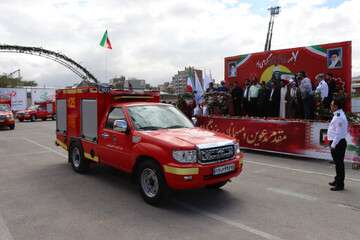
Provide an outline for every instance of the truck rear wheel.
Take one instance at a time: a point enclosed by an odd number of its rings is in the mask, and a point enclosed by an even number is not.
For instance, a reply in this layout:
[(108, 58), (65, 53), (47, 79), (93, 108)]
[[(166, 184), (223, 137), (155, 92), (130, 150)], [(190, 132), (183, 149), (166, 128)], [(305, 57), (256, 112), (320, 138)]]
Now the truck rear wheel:
[(163, 174), (158, 164), (152, 161), (147, 161), (139, 165), (137, 173), (137, 180), (139, 187), (140, 192), (144, 200), (148, 203), (152, 205), (158, 205), (164, 203), (168, 200), (170, 191), (167, 185)]
[(69, 160), (74, 170), (75, 171), (79, 173), (85, 173), (89, 168), (89, 163), (85, 158), (83, 149), (80, 143), (76, 142), (74, 143), (72, 143), (70, 148), (69, 155)]

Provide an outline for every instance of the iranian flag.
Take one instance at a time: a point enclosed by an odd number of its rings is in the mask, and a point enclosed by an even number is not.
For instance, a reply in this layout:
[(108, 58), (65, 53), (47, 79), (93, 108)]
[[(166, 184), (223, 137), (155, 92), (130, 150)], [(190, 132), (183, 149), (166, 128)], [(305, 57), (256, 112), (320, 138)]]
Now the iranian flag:
[(100, 45), (101, 46), (109, 49), (113, 49), (112, 48), (108, 35), (107, 30), (106, 30), (101, 40)]
[(186, 92), (191, 93), (193, 92), (193, 85), (192, 80), (189, 76), (187, 79), (187, 81)]

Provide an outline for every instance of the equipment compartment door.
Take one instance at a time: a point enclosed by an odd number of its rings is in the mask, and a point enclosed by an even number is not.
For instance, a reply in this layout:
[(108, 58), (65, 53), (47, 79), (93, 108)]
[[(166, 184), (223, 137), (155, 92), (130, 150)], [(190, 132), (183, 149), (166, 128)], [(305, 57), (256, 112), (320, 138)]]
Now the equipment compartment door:
[(67, 130), (67, 103), (65, 99), (59, 99), (55, 101), (57, 102), (56, 106), (56, 129), (58, 132), (65, 133)]
[(95, 99), (83, 99), (81, 102), (81, 129), (82, 137), (83, 137), (91, 141), (96, 141), (98, 138), (97, 133), (98, 129), (97, 110), (97, 100)]

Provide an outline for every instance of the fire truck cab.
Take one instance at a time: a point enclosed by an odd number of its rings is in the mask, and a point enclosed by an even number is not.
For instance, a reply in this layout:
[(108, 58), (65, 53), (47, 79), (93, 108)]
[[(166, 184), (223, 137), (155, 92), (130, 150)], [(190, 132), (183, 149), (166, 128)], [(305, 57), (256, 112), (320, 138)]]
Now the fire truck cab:
[(160, 92), (145, 92), (137, 93), (129, 91), (111, 90), (102, 91), (97, 87), (80, 87), (80, 88), (56, 90), (56, 144), (68, 151), (69, 161), (75, 171), (81, 173), (86, 172), (89, 168), (90, 163), (102, 163), (131, 174), (138, 185), (141, 194), (145, 201), (151, 204), (157, 204), (166, 200), (172, 190), (189, 189), (205, 187), (219, 188), (226, 184), (230, 179), (240, 174), (242, 170), (242, 155), (235, 140), (225, 135), (208, 131), (194, 126), (191, 121), (172, 105), (160, 103)]
[(11, 128), (9, 129), (11, 130), (15, 129), (15, 121), (14, 116), (11, 110), (11, 98), (7, 96), (0, 96), (0, 127), (3, 126)]
[(50, 118), (54, 120), (56, 116), (55, 107), (55, 101), (53, 100), (50, 100), (46, 101), (36, 102), (31, 106), (26, 109), (27, 110), (19, 111), (17, 112), (16, 116), (21, 123), (25, 120), (36, 121), (37, 119), (41, 119), (44, 121)]

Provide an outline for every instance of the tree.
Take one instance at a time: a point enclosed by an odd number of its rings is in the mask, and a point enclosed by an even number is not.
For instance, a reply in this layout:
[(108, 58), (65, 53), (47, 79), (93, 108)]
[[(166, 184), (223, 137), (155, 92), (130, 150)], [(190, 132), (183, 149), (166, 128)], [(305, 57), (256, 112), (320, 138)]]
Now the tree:
[(34, 81), (30, 81), (22, 80), (22, 78), (18, 78), (10, 77), (6, 75), (1, 75), (0, 78), (0, 87), (3, 88), (7, 88), (24, 87), (36, 87), (38, 84)]

